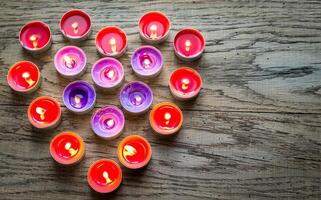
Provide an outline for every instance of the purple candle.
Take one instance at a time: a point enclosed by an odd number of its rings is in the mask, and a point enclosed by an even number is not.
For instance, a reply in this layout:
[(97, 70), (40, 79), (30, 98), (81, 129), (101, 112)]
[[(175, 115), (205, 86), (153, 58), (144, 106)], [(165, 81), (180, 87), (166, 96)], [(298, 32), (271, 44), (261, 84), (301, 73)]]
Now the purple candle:
[(125, 85), (122, 89), (120, 93), (120, 102), (123, 108), (127, 111), (132, 114), (139, 114), (143, 113), (147, 111), (151, 105), (153, 100), (153, 94), (151, 89), (147, 84), (137, 81), (139, 82), (130, 82)]
[(72, 79), (80, 77), (86, 70), (86, 61), (87, 59), (85, 54), (83, 50), (82, 51), (79, 47), (73, 46), (68, 46), (61, 48), (56, 54), (54, 60), (55, 67), (59, 74), (66, 78)]
[(120, 86), (124, 78), (124, 70), (122, 64), (116, 59), (110, 57), (106, 57), (99, 60), (93, 65), (91, 73), (94, 83), (100, 88), (107, 90), (112, 90)]
[(157, 48), (150, 46), (143, 46), (137, 49), (136, 49), (131, 59), (131, 64), (134, 71), (139, 77), (146, 78), (152, 78), (157, 76), (161, 71), (163, 64), (163, 58), (161, 53)]
[(64, 89), (63, 96), (63, 101), (66, 107), (71, 111), (77, 114), (83, 114), (89, 112), (94, 106), (96, 99), (96, 93), (93, 87), (87, 82), (80, 80), (79, 81), (75, 81), (71, 83)]
[(94, 133), (101, 138), (109, 140), (118, 137), (122, 132), (124, 128), (125, 122), (124, 114), (123, 113), (119, 108), (115, 106), (109, 105), (98, 110), (94, 113), (91, 119), (91, 126)]

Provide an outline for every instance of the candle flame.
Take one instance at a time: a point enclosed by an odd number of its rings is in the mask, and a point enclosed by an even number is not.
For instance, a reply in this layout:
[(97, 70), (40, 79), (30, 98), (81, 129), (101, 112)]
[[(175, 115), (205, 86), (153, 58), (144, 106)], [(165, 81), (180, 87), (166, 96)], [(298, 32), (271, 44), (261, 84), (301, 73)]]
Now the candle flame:
[(40, 115), (40, 119), (43, 120), (44, 120), (45, 116), (45, 114), (46, 110), (44, 108), (40, 107), (36, 107), (36, 113)]
[(110, 46), (111, 44), (111, 49), (113, 54), (117, 53), (116, 40), (116, 39), (112, 37), (109, 42)]
[(191, 41), (190, 40), (186, 40), (185, 43), (185, 50), (189, 52), (191, 47)]
[(149, 68), (151, 63), (150, 59), (146, 58), (145, 58), (143, 62), (145, 68)]
[(75, 22), (71, 24), (72, 27), (75, 34), (77, 34), (79, 30), (79, 28), (78, 24), (79, 26), (78, 22)]
[(27, 83), (29, 86), (29, 87), (33, 85), (35, 82), (35, 81), (30, 78), (30, 73), (26, 72), (25, 71), (22, 75), (22, 79), (23, 77)]
[(68, 55), (64, 55), (63, 58), (65, 62), (65, 66), (70, 69), (74, 67), (75, 65), (75, 60), (69, 56)]
[(65, 148), (70, 154), (72, 158), (76, 153), (77, 155), (78, 150), (76, 150), (72, 148), (71, 149), (71, 144), (72, 143), (68, 142), (65, 144)]
[(38, 44), (38, 39), (37, 35), (33, 34), (34, 35), (31, 35), (29, 39), (31, 40), (29, 41), (32, 41), (34, 49), (35, 48), (37, 48)]
[(136, 106), (137, 105), (139, 105), (140, 104), (142, 100), (141, 96), (137, 95), (135, 95)]
[(137, 152), (137, 151), (133, 146), (129, 145), (125, 145), (123, 150), (123, 154), (125, 157), (130, 156), (132, 156), (136, 154)]
[(74, 98), (74, 99), (76, 106), (76, 107), (80, 107), (81, 105), (80, 104), (81, 100), (81, 96), (80, 98), (77, 94)]
[(188, 78), (187, 80), (186, 78), (182, 80), (182, 89), (185, 90), (187, 89), (190, 82)]
[(115, 78), (114, 77), (115, 75), (115, 71), (112, 69), (108, 71), (107, 76), (109, 79)]
[(103, 172), (103, 176), (105, 179), (107, 184), (111, 183), (112, 181), (109, 177), (109, 175), (107, 171), (105, 171)]
[(171, 114), (167, 112), (168, 113), (165, 113), (164, 117), (166, 121), (165, 122), (166, 125), (168, 125), (171, 118)]
[(153, 24), (153, 25), (150, 26), (150, 38), (154, 40), (157, 39), (157, 26)]
[(111, 127), (115, 124), (115, 121), (112, 119), (108, 119), (110, 120), (107, 120), (107, 124), (110, 128)]

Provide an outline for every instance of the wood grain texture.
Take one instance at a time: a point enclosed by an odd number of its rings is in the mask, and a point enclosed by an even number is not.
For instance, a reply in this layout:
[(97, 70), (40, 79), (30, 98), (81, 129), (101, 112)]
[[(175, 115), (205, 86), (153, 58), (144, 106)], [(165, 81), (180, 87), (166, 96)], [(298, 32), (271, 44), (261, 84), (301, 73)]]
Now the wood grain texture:
[[(321, 2), (316, 0), (266, 1), (172, 1), (164, 0), (148, 2), (140, 1), (14, 1), (0, 1), (0, 195), (0, 200), (26, 199), (134, 199), (280, 199), (320, 199), (321, 193), (321, 13)], [(53, 66), (53, 58), (58, 49), (71, 43), (64, 41), (58, 27), (59, 20), (63, 13), (73, 8), (85, 9), (93, 18), (93, 36), (78, 45), (86, 52), (88, 58), (87, 73), (81, 78), (92, 83), (90, 72), (92, 64), (99, 59), (94, 43), (96, 31), (108, 25), (117, 25), (124, 29), (129, 39), (128, 52), (119, 60), (124, 64), (126, 81), (138, 80), (130, 66), (130, 58), (134, 50), (145, 43), (139, 39), (137, 21), (144, 12), (155, 10), (164, 11), (172, 23), (171, 35), (165, 44), (157, 46), (162, 52), (165, 59), (164, 69), (158, 78), (149, 82), (155, 94), (154, 104), (164, 101), (176, 102), (183, 110), (185, 119), (184, 126), (177, 137), (170, 139), (161, 139), (153, 135), (145, 115), (134, 118), (126, 116), (126, 130), (120, 138), (107, 142), (96, 138), (90, 129), (89, 121), (91, 114), (76, 116), (68, 112), (63, 105), (63, 121), (57, 129), (42, 133), (34, 131), (27, 120), (26, 112), (28, 104), (37, 96), (50, 95), (62, 103), (61, 95), (64, 87), (70, 82), (58, 75)], [(91, 163), (100, 158), (111, 158), (117, 161), (116, 148), (122, 138), (133, 133), (145, 136), (151, 143), (153, 150), (153, 159), (147, 169), (136, 172), (124, 169), (124, 182), (117, 192), (103, 196), (91, 191), (86, 183), (86, 172)], [(49, 141), (55, 134), (66, 130), (75, 131), (83, 137), (86, 144), (86, 158), (79, 165), (69, 168), (58, 166), (53, 162), (49, 154)], [(170, 72), (181, 66), (193, 66), (202, 76), (204, 84), (200, 95), (195, 102), (183, 103), (173, 100), (167, 86)], [(21, 59), (35, 62), (41, 69), (43, 80), (40, 90), (29, 96), (20, 96), (13, 93), (7, 85), (5, 77), (10, 66)], [(23, 51), (18, 41), (18, 30), (29, 20), (42, 20), (50, 25), (53, 36), (53, 45), (49, 51), (38, 56), (33, 56)], [(174, 34), (183, 27), (197, 27), (206, 37), (206, 51), (199, 61), (187, 64), (180, 61), (174, 56), (172, 45)], [(119, 105), (118, 95), (99, 92), (95, 110), (107, 104)]]

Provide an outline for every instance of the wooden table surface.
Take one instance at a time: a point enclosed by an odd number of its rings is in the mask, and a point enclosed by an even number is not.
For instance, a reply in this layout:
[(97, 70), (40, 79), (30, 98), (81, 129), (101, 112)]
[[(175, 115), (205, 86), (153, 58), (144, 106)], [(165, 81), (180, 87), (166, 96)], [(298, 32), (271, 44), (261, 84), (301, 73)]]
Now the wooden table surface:
[[(180, 1), (163, 0), (151, 2), (137, 1), (109, 1), (105, 2), (81, 1), (68, 2), (47, 0), (41, 1), (0, 1), (0, 91), (0, 200), (19, 199), (65, 199), (169, 199), (173, 200), (208, 199), (320, 199), (321, 193), (321, 24), (321, 2), (296, 0), (286, 1)], [(119, 138), (112, 141), (104, 141), (95, 137), (90, 128), (89, 120), (92, 113), (79, 116), (72, 114), (62, 105), (63, 121), (56, 129), (41, 133), (34, 131), (28, 121), (26, 113), (29, 103), (35, 98), (42, 95), (51, 95), (62, 104), (62, 91), (69, 81), (59, 76), (54, 67), (53, 58), (58, 49), (70, 43), (63, 40), (58, 24), (63, 13), (73, 8), (85, 9), (93, 18), (93, 33), (89, 39), (79, 44), (88, 56), (87, 73), (81, 78), (92, 83), (90, 72), (93, 63), (99, 59), (94, 43), (94, 37), (98, 30), (108, 25), (119, 25), (127, 34), (129, 42), (126, 54), (119, 59), (124, 65), (126, 82), (138, 80), (130, 67), (130, 58), (134, 50), (144, 44), (139, 38), (137, 22), (140, 16), (147, 11), (156, 10), (165, 12), (172, 22), (171, 34), (167, 42), (157, 47), (162, 51), (165, 61), (164, 69), (160, 76), (148, 82), (154, 92), (154, 104), (165, 101), (175, 102), (183, 109), (185, 119), (182, 130), (176, 138), (162, 139), (155, 136), (149, 126), (147, 114), (134, 118), (126, 115), (126, 130)], [(109, 158), (117, 161), (116, 148), (121, 139), (132, 134), (142, 135), (150, 141), (154, 155), (147, 169), (133, 172), (122, 167), (124, 176), (122, 186), (114, 194), (100, 195), (90, 190), (86, 180), (86, 173), (91, 163), (98, 159)], [(75, 131), (84, 138), (86, 145), (86, 157), (79, 165), (72, 167), (57, 166), (49, 155), (49, 143), (52, 137), (65, 130)], [(6, 76), (9, 67), (19, 60), (30, 60), (41, 68), (43, 79), (42, 87), (32, 95), (24, 96), (14, 94), (7, 85)], [(181, 66), (193, 66), (201, 75), (204, 82), (202, 90), (196, 101), (183, 103), (174, 100), (167, 86), (170, 73)], [(19, 29), (29, 20), (42, 20), (50, 25), (53, 35), (53, 44), (50, 50), (39, 56), (32, 56), (21, 49), (18, 39)], [(206, 37), (206, 51), (199, 61), (191, 63), (180, 62), (174, 55), (172, 44), (174, 34), (183, 27), (193, 27), (199, 29)], [(98, 92), (95, 110), (109, 104), (119, 105), (118, 95)]]

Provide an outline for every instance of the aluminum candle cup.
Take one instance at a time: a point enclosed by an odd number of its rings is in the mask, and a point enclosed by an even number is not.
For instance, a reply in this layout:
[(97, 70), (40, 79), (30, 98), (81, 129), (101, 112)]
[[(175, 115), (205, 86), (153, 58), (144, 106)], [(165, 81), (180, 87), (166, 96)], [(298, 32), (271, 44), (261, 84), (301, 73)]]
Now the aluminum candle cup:
[(95, 43), (96, 41), (96, 47), (98, 51), (101, 56), (108, 56), (117, 58), (121, 56), (125, 53), (127, 46), (127, 37), (124, 31), (118, 27), (114, 26), (107, 26), (99, 31), (96, 36)]
[(109, 193), (115, 191), (120, 185), (122, 181), (122, 171), (120, 167), (115, 161), (107, 159), (100, 159), (102, 160), (98, 160), (92, 164), (89, 168), (87, 175), (87, 180), (90, 187), (95, 191), (101, 193)]
[(91, 73), (92, 78), (96, 86), (97, 86), (102, 89), (110, 91), (114, 90), (120, 86), (124, 79), (124, 70), (122, 65), (117, 59), (111, 58), (107, 57), (109, 58), (103, 58), (99, 60), (93, 65)]
[(43, 22), (39, 21), (31, 21), (24, 25), (21, 29), (19, 33), (19, 40), (23, 48), (30, 52), (31, 53), (41, 53), (49, 49), (51, 45), (52, 42), (51, 33), (49, 26)]
[(163, 59), (162, 55), (160, 51), (154, 47), (150, 46), (143, 46), (137, 49), (136, 49), (131, 59), (131, 64), (134, 71), (136, 75), (142, 78), (148, 79), (149, 78), (153, 78), (157, 76), (161, 71), (163, 66)]
[(62, 76), (66, 78), (73, 79), (80, 77), (86, 70), (86, 63), (87, 59), (85, 54), (83, 50), (78, 47), (74, 46), (66, 46), (62, 48), (56, 53), (54, 60), (55, 67), (58, 73)]
[(128, 136), (121, 141), (118, 147), (117, 153), (118, 155), (119, 161), (126, 167), (130, 169), (139, 169), (144, 167), (148, 164), (150, 160), (152, 155), (152, 151), (151, 147), (149, 143), (144, 137), (137, 135), (130, 135), (132, 136)]
[(179, 131), (183, 123), (183, 114), (180, 108), (176, 105), (172, 103), (166, 102), (165, 102), (157, 104), (150, 113), (149, 118), (150, 124), (153, 130), (158, 134), (162, 136), (169, 136), (173, 135)]
[(28, 118), (31, 124), (36, 128), (40, 130), (45, 130), (49, 129), (54, 128), (58, 125), (61, 119), (61, 110), (60, 105), (54, 98), (47, 96), (43, 96), (37, 98), (30, 103), (28, 110)]
[(202, 34), (198, 30), (194, 29), (183, 29), (177, 33), (174, 39), (174, 51), (177, 57), (182, 60), (185, 61), (193, 61), (199, 59), (204, 51), (205, 47), (205, 40)]
[(63, 15), (60, 21), (60, 30), (65, 38), (70, 41), (73, 42), (79, 42), (84, 40), (88, 38), (92, 32), (91, 29), (92, 24), (90, 16), (85, 12), (81, 10), (75, 9), (67, 12)]
[(104, 139), (110, 140), (111, 139), (117, 138), (123, 131), (125, 123), (125, 118), (122, 111), (118, 108), (115, 106), (110, 105), (102, 108), (96, 111), (93, 115), (91, 119), (91, 126), (94, 133), (98, 136)]
[(58, 163), (64, 165), (73, 165), (79, 163), (83, 158), (85, 154), (85, 145), (82, 138), (77, 134), (72, 132), (64, 132), (57, 135), (51, 140), (50, 147), (50, 153), (53, 159)]
[(33, 63), (28, 61), (22, 61), (15, 63), (9, 70), (7, 76), (7, 82), (11, 89), (18, 93), (23, 94), (27, 94), (31, 93), (35, 91), (40, 87), (41, 83), (41, 76), (39, 68)]
[(139, 31), (141, 39), (146, 42), (150, 44), (158, 44), (164, 42), (168, 37), (171, 25), (169, 20), (166, 16), (166, 15), (160, 12), (152, 11), (154, 12), (149, 12), (145, 14), (140, 18), (139, 23)]
[(199, 93), (202, 86), (202, 81), (201, 77), (198, 72), (194, 70), (192, 68), (184, 67), (183, 67), (176, 70), (171, 74), (169, 82), (169, 87), (172, 94), (176, 99), (181, 100), (190, 100), (196, 98)]
[(129, 83), (125, 85), (122, 89), (120, 93), (120, 102), (123, 108), (129, 113), (134, 114), (136, 115), (141, 114), (147, 111), (151, 105), (153, 100), (153, 94), (151, 88), (146, 84), (142, 82), (129, 82)]
[(79, 80), (81, 81), (75, 81), (71, 83), (64, 89), (63, 96), (63, 101), (68, 110), (77, 114), (83, 114), (87, 113), (92, 110), (95, 104), (96, 98), (96, 94), (95, 89), (87, 82), (83, 81)]

